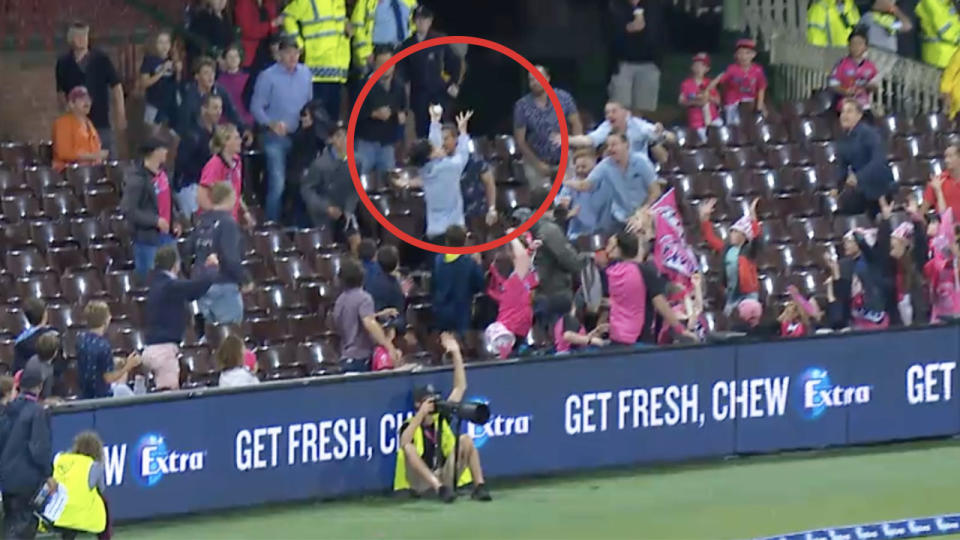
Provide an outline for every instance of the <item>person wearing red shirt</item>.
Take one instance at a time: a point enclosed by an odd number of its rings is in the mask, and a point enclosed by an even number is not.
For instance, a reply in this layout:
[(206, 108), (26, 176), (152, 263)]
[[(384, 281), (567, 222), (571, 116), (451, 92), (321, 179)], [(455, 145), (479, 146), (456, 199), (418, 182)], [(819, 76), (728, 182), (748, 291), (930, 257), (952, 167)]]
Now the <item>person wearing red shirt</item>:
[(283, 20), (277, 15), (277, 6), (275, 0), (237, 0), (234, 8), (235, 22), (239, 29), (241, 43), (243, 48), (243, 67), (251, 71), (251, 78), (255, 79), (257, 72), (272, 62), (269, 45), (271, 37), (276, 34)]
[(939, 175), (932, 175), (924, 193), (922, 212), (926, 214), (929, 209), (933, 208), (939, 213), (945, 212), (947, 208), (952, 208), (955, 217), (960, 216), (960, 145), (952, 144), (944, 150), (944, 169)]
[(708, 90), (711, 81), (707, 77), (710, 67), (710, 57), (705, 53), (701, 52), (694, 56), (691, 71), (692, 76), (683, 81), (680, 88), (679, 104), (687, 108), (688, 126), (698, 132), (702, 138), (706, 139), (706, 126), (711, 125), (722, 125), (722, 121), (719, 116), (720, 95), (715, 88)]
[(744, 216), (730, 227), (728, 242), (724, 243), (716, 234), (710, 221), (710, 217), (715, 207), (716, 199), (710, 199), (701, 204), (698, 210), (701, 223), (701, 232), (704, 239), (712, 249), (722, 256), (726, 288), (726, 303), (724, 311), (728, 316), (743, 299), (759, 300), (759, 279), (755, 261), (761, 247), (762, 242), (759, 237), (760, 227), (756, 217), (756, 209), (759, 199), (755, 199), (751, 204), (750, 215)]
[(831, 90), (840, 97), (837, 104), (837, 111), (842, 110), (843, 98), (855, 99), (863, 108), (868, 119), (872, 121), (872, 115), (869, 111), (871, 107), (871, 95), (876, 89), (875, 80), (878, 74), (877, 68), (873, 62), (866, 57), (868, 42), (866, 30), (857, 28), (851, 33), (848, 39), (848, 48), (849, 54), (838, 62), (832, 70), (828, 84)]
[(706, 90), (711, 91), (719, 85), (723, 85), (723, 101), (727, 125), (740, 125), (739, 107), (740, 103), (754, 103), (756, 109), (762, 113), (766, 112), (765, 96), (767, 87), (767, 80), (762, 68), (753, 62), (756, 56), (756, 44), (754, 40), (748, 39), (739, 39), (736, 44), (735, 63), (728, 66), (724, 73), (712, 80)]

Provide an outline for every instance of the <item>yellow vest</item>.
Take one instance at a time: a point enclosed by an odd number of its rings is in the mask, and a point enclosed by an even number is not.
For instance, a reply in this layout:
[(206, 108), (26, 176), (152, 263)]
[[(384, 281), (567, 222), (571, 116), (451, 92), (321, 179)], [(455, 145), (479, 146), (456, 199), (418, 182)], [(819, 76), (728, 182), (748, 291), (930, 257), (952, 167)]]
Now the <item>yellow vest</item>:
[(895, 27), (899, 20), (893, 13), (872, 12), (873, 21), (877, 23), (881, 27), (886, 30), (888, 34), (892, 35), (896, 34), (898, 30)]
[[(374, 46), (372, 40), (375, 18), (375, 12), (380, 0), (358, 0), (351, 16), (351, 21), (354, 27), (353, 46), (353, 62), (357, 67), (366, 65), (368, 57), (373, 54)], [(408, 32), (407, 37), (412, 36), (415, 31), (413, 14), (418, 4), (418, 0), (401, 0), (409, 9)]]
[(922, 42), (922, 58), (925, 63), (940, 68), (946, 67), (957, 48), (958, 42), (960, 42), (960, 19), (951, 0), (920, 0), (916, 7), (916, 14), (920, 22)]
[(813, 45), (827, 47), (845, 47), (852, 29), (856, 26), (860, 19), (860, 14), (853, 0), (844, 0), (842, 11), (838, 10), (836, 0), (818, 0), (811, 4), (807, 12), (807, 41)]
[(942, 75), (940, 86), (940, 93), (945, 94), (950, 96), (950, 104), (949, 119), (954, 119), (960, 110), (960, 48), (951, 58)]
[[(441, 425), (441, 451), (444, 458), (449, 458), (453, 452), (455, 444), (455, 438), (448, 422), (444, 419), (440, 419), (439, 414), (433, 414), (434, 425)], [(411, 488), (406, 473), (406, 464), (404, 451), (398, 444), (394, 483), (394, 490), (397, 491)], [(424, 447), (424, 439), (422, 427), (418, 427), (414, 432), (413, 441), (419, 455), (423, 455)], [(469, 468), (465, 468), (457, 483), (458, 487), (468, 484), (472, 482), (472, 476)]]
[(96, 487), (89, 488), (89, 473), (94, 461), (88, 456), (70, 453), (60, 453), (54, 461), (53, 475), (55, 480), (66, 489), (67, 501), (62, 514), (53, 525), (57, 527), (86, 532), (99, 533), (106, 529), (106, 511), (104, 503)]
[(346, 13), (345, 0), (293, 0), (283, 11), (285, 33), (296, 38), (304, 52), (304, 63), (312, 72), (314, 82), (323, 82), (344, 83), (347, 79), (351, 53), (349, 39), (346, 34)]

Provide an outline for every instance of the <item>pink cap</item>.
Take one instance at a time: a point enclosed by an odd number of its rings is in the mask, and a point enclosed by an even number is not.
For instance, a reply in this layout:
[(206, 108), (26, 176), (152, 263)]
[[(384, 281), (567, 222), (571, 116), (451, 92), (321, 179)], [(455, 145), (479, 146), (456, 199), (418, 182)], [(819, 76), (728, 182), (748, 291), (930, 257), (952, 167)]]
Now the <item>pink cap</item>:
[(759, 324), (762, 314), (763, 308), (759, 301), (747, 298), (739, 302), (737, 309), (740, 319), (752, 326)]
[(710, 58), (708, 54), (704, 52), (700, 52), (695, 55), (692, 60), (693, 64), (699, 62), (704, 63), (708, 68), (710, 65)]
[(747, 48), (752, 50), (756, 50), (756, 44), (755, 40), (747, 38), (743, 38), (736, 41), (736, 49)]
[(76, 86), (69, 92), (67, 98), (70, 102), (83, 98), (89, 98), (90, 96), (88, 89), (84, 86)]

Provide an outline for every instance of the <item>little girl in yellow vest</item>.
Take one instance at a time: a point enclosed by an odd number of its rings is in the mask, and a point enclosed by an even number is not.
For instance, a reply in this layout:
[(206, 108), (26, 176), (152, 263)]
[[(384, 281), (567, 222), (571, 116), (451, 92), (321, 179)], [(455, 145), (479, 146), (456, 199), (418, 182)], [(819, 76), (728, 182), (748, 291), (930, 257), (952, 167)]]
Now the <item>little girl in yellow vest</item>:
[(67, 501), (64, 509), (53, 525), (64, 539), (73, 539), (80, 533), (94, 533), (102, 540), (108, 540), (113, 535), (109, 522), (106, 502), (102, 495), (105, 488), (105, 476), (103, 460), (103, 443), (94, 431), (84, 431), (77, 435), (70, 451), (58, 454), (54, 460), (54, 478), (67, 492)]

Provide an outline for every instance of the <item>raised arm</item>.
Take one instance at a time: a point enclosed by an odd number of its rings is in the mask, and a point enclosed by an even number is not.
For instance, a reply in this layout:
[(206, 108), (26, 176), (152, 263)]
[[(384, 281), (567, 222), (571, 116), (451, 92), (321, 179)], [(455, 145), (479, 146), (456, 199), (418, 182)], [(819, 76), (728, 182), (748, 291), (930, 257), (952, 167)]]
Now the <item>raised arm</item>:
[(470, 144), (470, 139), (468, 133), (468, 124), (473, 115), (473, 110), (459, 113), (456, 119), (459, 133), (456, 149), (453, 158), (455, 162), (460, 168), (461, 174), (469, 159), (470, 152), (469, 148)]
[(447, 398), (447, 401), (454, 402), (461, 402), (464, 396), (467, 388), (467, 381), (465, 372), (464, 363), (459, 344), (453, 334), (447, 332), (441, 333), (441, 343), (446, 352), (450, 354), (453, 365), (453, 388)]

